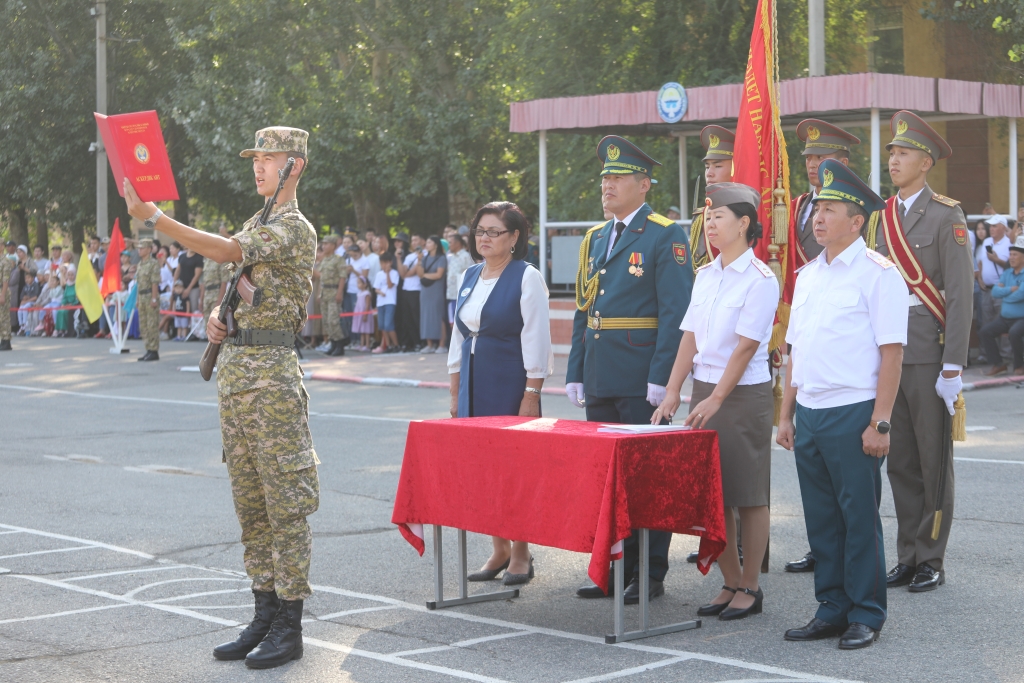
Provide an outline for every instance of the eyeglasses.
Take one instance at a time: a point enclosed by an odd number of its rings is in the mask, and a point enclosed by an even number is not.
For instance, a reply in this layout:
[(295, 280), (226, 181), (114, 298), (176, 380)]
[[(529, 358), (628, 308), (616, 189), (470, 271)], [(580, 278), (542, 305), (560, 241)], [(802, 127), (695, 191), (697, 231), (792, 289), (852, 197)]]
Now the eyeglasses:
[(509, 233), (509, 230), (485, 229), (476, 228), (470, 231), (474, 236), (478, 237), (482, 235), (485, 235), (490, 238), (496, 238), (503, 234)]

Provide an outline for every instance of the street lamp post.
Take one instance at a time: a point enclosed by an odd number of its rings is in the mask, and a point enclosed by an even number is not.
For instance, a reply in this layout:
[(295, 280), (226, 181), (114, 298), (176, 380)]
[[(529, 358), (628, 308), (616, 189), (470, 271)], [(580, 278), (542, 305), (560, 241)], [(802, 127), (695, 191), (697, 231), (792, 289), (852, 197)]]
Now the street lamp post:
[[(107, 114), (106, 50), (106, 0), (96, 0), (92, 13), (96, 22), (96, 113)], [(96, 159), (96, 234), (101, 237), (108, 236), (107, 175), (107, 155), (97, 128), (95, 145)]]

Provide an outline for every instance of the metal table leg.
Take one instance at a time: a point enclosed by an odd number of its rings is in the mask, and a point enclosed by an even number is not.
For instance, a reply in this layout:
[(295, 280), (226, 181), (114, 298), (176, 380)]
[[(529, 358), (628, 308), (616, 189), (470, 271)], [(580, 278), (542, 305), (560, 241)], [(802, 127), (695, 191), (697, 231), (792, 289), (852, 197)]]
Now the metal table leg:
[(614, 634), (605, 635), (605, 644), (612, 644), (675, 632), (701, 628), (701, 620), (694, 620), (651, 628), (649, 622), (649, 529), (640, 529), (639, 556), (640, 561), (639, 574), (640, 591), (639, 600), (639, 614), (640, 630), (625, 632), (623, 615), (624, 607), (624, 586), (623, 567), (624, 563), (622, 558), (614, 562), (615, 570)]
[(467, 604), (519, 597), (519, 589), (504, 590), (468, 596), (468, 588), (467, 547), (465, 530), (458, 530), (459, 555), (458, 564), (460, 597), (452, 599), (445, 600), (443, 594), (444, 586), (442, 526), (433, 524), (434, 575), (434, 584), (435, 600), (426, 602), (426, 607), (431, 610)]

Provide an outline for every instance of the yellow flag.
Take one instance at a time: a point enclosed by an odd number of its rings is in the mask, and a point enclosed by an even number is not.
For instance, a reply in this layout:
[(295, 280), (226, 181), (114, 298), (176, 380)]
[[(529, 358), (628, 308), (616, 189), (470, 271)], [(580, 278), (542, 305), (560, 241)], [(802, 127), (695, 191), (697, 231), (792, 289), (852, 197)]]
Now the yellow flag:
[(75, 284), (76, 295), (82, 305), (90, 323), (94, 322), (102, 315), (103, 301), (92, 265), (89, 259), (87, 250), (84, 243)]

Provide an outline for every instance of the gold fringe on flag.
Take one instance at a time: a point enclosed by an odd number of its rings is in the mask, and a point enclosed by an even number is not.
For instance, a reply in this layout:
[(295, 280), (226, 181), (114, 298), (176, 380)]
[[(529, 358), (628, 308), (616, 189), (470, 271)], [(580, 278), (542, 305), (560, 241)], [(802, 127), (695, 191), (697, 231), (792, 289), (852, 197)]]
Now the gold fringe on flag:
[(786, 201), (786, 190), (783, 186), (783, 181), (779, 177), (776, 188), (773, 192), (774, 199), (772, 215), (772, 240), (777, 245), (783, 245), (788, 243), (789, 218), (788, 207)]
[(952, 420), (952, 432), (951, 436), (953, 441), (966, 441), (966, 406), (962, 391), (954, 402), (954, 414)]

